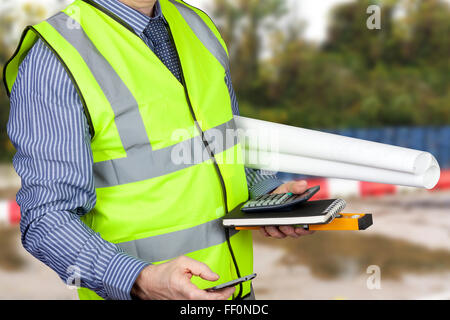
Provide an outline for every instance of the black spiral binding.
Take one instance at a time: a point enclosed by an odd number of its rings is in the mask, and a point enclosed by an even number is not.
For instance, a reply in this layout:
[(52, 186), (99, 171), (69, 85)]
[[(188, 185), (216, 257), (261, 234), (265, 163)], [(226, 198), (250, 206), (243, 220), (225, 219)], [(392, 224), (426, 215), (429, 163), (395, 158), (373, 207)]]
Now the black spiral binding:
[(326, 208), (324, 212), (327, 213), (331, 213), (334, 218), (346, 207), (346, 201), (342, 199), (336, 199), (335, 201)]

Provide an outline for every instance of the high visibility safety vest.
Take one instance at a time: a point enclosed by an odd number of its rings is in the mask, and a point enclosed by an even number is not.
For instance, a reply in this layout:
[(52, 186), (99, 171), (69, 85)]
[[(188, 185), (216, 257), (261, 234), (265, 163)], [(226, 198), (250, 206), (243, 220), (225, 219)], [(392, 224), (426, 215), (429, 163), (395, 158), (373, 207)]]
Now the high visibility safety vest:
[[(185, 255), (207, 264), (220, 278), (215, 284), (193, 276), (192, 281), (200, 288), (206, 288), (252, 273), (253, 267), (252, 239), (249, 231), (225, 231), (221, 222), (222, 216), (249, 197), (239, 141), (236, 136), (229, 93), (224, 79), (229, 66), (227, 49), (215, 26), (205, 13), (179, 0), (160, 0), (161, 8), (180, 59), (183, 79), (181, 84), (131, 28), (111, 12), (91, 1), (77, 0), (63, 11), (37, 25), (28, 27), (23, 35), (18, 49), (3, 71), (8, 94), (14, 85), (20, 64), (39, 38), (53, 51), (65, 68), (78, 92), (91, 128), (94, 178), (97, 197), (96, 207), (81, 219), (106, 240), (119, 245), (126, 253), (155, 264)], [(80, 299), (100, 299), (94, 292), (82, 287), (79, 291)], [(246, 283), (236, 290), (235, 296), (244, 297), (251, 292), (250, 284)]]

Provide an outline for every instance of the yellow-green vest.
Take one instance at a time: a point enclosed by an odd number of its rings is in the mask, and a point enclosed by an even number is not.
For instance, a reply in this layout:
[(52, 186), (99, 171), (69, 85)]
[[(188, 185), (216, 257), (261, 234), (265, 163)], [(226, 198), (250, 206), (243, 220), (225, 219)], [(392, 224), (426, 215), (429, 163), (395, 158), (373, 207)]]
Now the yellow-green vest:
[[(181, 84), (131, 28), (112, 13), (90, 1), (78, 0), (61, 12), (41, 23), (25, 30), (19, 48), (7, 65), (3, 76), (9, 93), (17, 76), (19, 65), (37, 40), (41, 39), (54, 53), (65, 68), (78, 92), (91, 128), (91, 145), (94, 161), (93, 170), (97, 199), (96, 207), (81, 219), (106, 240), (119, 245), (126, 253), (155, 264), (184, 255), (205, 263), (221, 278), (214, 284), (196, 277), (191, 280), (200, 288), (206, 288), (252, 273), (253, 265), (252, 240), (250, 231), (225, 231), (221, 223), (223, 216), (249, 197), (239, 141), (236, 136), (229, 93), (224, 78), (229, 67), (227, 49), (215, 26), (205, 13), (179, 0), (160, 0), (161, 8), (180, 59), (184, 79)], [(92, 291), (83, 288), (78, 291), (81, 299), (95, 299), (100, 297)], [(250, 293), (250, 284), (246, 283), (235, 291), (242, 297)]]

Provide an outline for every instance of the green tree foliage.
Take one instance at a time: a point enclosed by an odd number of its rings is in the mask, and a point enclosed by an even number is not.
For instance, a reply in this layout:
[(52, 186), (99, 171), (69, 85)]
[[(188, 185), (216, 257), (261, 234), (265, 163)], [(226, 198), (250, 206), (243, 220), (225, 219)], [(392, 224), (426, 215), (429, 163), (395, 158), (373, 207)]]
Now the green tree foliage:
[[(256, 56), (247, 52), (260, 52), (264, 49), (259, 41), (256, 46), (247, 40), (249, 36), (244, 29), (230, 38), (233, 49), (232, 70), (234, 84), (241, 102), (241, 112), (245, 115), (306, 127), (332, 128), (337, 127), (366, 127), (390, 125), (441, 125), (450, 123), (449, 39), (450, 27), (450, 10), (448, 2), (436, 0), (377, 1), (359, 0), (334, 7), (332, 12), (326, 41), (320, 46), (304, 41), (300, 23), (285, 16), (286, 10), (274, 10), (285, 26), (281, 29), (259, 23), (250, 34), (258, 34), (270, 38), (270, 58), (257, 60), (258, 68), (250, 67), (247, 62)], [(238, 0), (216, 0), (223, 7), (233, 7), (234, 21), (250, 19), (255, 15), (251, 6), (240, 6)], [(367, 15), (366, 10), (372, 3), (381, 7), (381, 30), (369, 30), (366, 26)], [(228, 10), (220, 10), (222, 21), (227, 23)], [(276, 1), (276, 8), (286, 8), (286, 1)], [(226, 23), (220, 27), (227, 29)]]
[(223, 32), (225, 41), (229, 44), (230, 48), (231, 63), (234, 67), (233, 79), (239, 84), (240, 91), (249, 95), (257, 96), (260, 91), (264, 89), (258, 81), (261, 77), (260, 72), (260, 62), (262, 43), (264, 36), (264, 31), (272, 26), (271, 21), (279, 18), (287, 12), (286, 4), (284, 0), (238, 0), (234, 1), (222, 0), (215, 0), (216, 9), (215, 14)]

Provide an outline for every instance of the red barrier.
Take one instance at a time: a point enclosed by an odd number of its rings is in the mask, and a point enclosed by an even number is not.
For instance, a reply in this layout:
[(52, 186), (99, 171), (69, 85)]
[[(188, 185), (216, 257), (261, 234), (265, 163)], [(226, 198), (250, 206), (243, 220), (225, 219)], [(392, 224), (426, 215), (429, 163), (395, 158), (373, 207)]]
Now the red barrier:
[(310, 187), (320, 185), (320, 190), (310, 199), (315, 200), (325, 199), (329, 198), (330, 191), (328, 186), (327, 179), (323, 178), (318, 178), (314, 179), (307, 179), (308, 185)]
[(438, 183), (432, 190), (446, 189), (450, 189), (450, 170), (442, 170), (441, 173), (440, 179), (438, 182)]
[[(346, 196), (358, 196), (362, 197), (367, 196), (380, 196), (390, 194), (395, 194), (401, 190), (406, 190), (393, 185), (360, 181), (349, 182), (348, 180), (314, 178), (312, 179), (307, 179), (309, 186), (320, 185), (321, 189), (312, 199), (322, 199)], [(439, 182), (431, 191), (450, 189), (450, 170), (442, 170)], [(411, 188), (407, 190), (415, 190), (415, 188)], [(355, 186), (353, 188), (352, 186), (354, 182)]]
[(376, 183), (362, 181), (359, 183), (360, 191), (360, 196), (364, 197), (365, 196), (378, 196), (388, 194), (395, 194), (397, 189), (395, 185)]
[(11, 201), (8, 203), (9, 217), (9, 223), (12, 224), (19, 224), (21, 215), (20, 214), (20, 208), (16, 201)]

